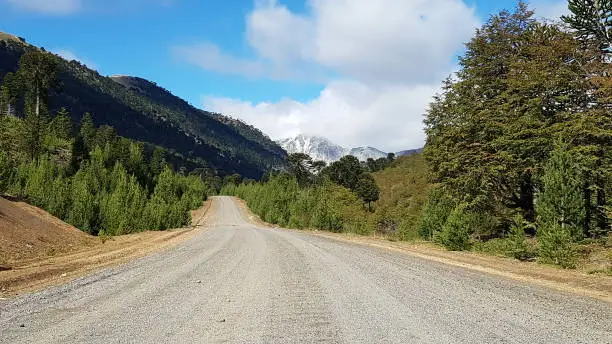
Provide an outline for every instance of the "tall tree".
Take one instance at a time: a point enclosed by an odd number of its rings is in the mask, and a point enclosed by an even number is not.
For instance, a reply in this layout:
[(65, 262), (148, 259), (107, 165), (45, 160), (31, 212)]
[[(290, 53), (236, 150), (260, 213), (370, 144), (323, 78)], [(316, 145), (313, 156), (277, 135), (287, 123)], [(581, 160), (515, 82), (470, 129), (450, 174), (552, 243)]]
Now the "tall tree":
[(467, 53), (460, 59), (461, 68), (456, 77), (445, 82), (442, 93), (431, 105), (425, 121), (427, 136), (425, 155), (431, 164), (436, 180), (443, 183), (455, 197), (468, 203), (468, 208), (486, 212), (509, 222), (516, 208), (529, 222), (535, 221), (534, 196), (545, 163), (559, 133), (555, 124), (569, 122), (588, 101), (588, 88), (585, 83), (582, 55), (576, 52), (578, 46), (573, 37), (556, 26), (536, 22), (526, 4), (521, 2), (514, 13), (504, 11), (490, 19), (467, 45)]
[(26, 91), (26, 128), (25, 139), (29, 154), (31, 158), (36, 158), (40, 153), (42, 149), (42, 143), (47, 125), (46, 111), (49, 92), (52, 88), (58, 88), (59, 85), (57, 67), (57, 61), (49, 54), (37, 51), (29, 51), (23, 54), (19, 62), (19, 68), (18, 72), (19, 78)]
[(588, 104), (577, 119), (572, 127), (578, 128), (567, 135), (578, 139), (581, 147), (579, 152), (586, 160), (591, 162), (589, 169), (585, 174), (589, 177), (585, 182), (585, 193), (587, 213), (587, 222), (585, 222), (585, 231), (588, 230), (591, 210), (589, 202), (591, 190), (595, 190), (596, 202), (594, 208), (596, 229), (605, 232), (609, 230), (612, 220), (607, 214), (606, 209), (612, 206), (609, 198), (612, 191), (612, 138), (612, 12), (612, 0), (569, 0), (568, 7), (571, 13), (561, 18), (574, 30), (576, 38), (582, 45), (584, 51), (590, 58), (586, 65), (587, 71), (587, 77), (591, 84), (590, 97)]
[(287, 172), (295, 177), (300, 187), (305, 187), (311, 184), (313, 180), (314, 175), (312, 171), (312, 167), (313, 163), (312, 158), (306, 154), (302, 153), (295, 153), (289, 155), (287, 159)]
[(337, 184), (345, 187), (351, 190), (355, 190), (360, 176), (364, 171), (359, 161), (356, 157), (349, 155), (343, 157), (338, 161), (334, 162), (326, 168), (324, 173), (329, 176), (330, 180)]
[(91, 114), (88, 112), (83, 115), (81, 119), (79, 132), (81, 137), (83, 138), (85, 144), (89, 150), (92, 150), (94, 147), (96, 136), (96, 128)]
[(593, 42), (603, 54), (612, 54), (612, 1), (608, 0), (568, 0), (568, 7), (571, 13), (570, 15), (562, 16), (562, 20), (569, 24), (576, 32), (579, 39), (586, 42)]
[(19, 97), (19, 90), (20, 88), (18, 76), (19, 75), (9, 72), (4, 77), (0, 86), (0, 114), (9, 115), (14, 115), (16, 110), (15, 109), (17, 101)]
[(567, 230), (575, 237), (580, 237), (582, 234), (582, 223), (584, 219), (583, 195), (582, 191), (581, 170), (574, 156), (567, 145), (561, 143), (552, 153), (549, 162), (546, 164), (543, 179), (542, 191), (538, 196), (537, 208), (539, 225), (549, 228), (561, 227), (562, 229)]
[(372, 211), (371, 210), (371, 202), (376, 202), (379, 198), (380, 190), (375, 181), (372, 175), (368, 173), (363, 173), (359, 178), (357, 183), (355, 192), (364, 202), (368, 204), (368, 210)]

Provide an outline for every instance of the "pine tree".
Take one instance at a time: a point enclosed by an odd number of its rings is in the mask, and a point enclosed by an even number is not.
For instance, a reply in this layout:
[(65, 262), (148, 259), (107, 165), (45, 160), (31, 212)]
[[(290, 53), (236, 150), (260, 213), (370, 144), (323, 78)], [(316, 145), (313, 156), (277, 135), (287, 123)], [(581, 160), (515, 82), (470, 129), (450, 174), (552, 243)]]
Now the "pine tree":
[(579, 40), (593, 42), (602, 53), (607, 54), (612, 54), (612, 19), (612, 2), (608, 0), (568, 0), (568, 7), (572, 14), (566, 16), (562, 16), (562, 20), (569, 24), (576, 31)]
[(337, 184), (345, 187), (351, 190), (355, 190), (360, 176), (364, 171), (359, 161), (355, 156), (348, 155), (341, 158), (340, 160), (333, 163), (324, 170), (324, 174), (330, 178), (330, 180)]
[(371, 212), (371, 202), (375, 202), (379, 199), (380, 191), (372, 175), (368, 173), (363, 173), (359, 178), (356, 188), (355, 192), (362, 200), (368, 204), (368, 208)]
[(0, 85), (0, 115), (14, 115), (16, 110), (16, 104), (19, 97), (19, 92), (20, 86), (18, 77), (20, 76), (10, 72), (4, 76)]
[[(596, 230), (592, 234), (606, 233), (611, 230), (612, 222), (605, 210), (612, 206), (610, 198), (612, 191), (612, 131), (612, 78), (610, 74), (612, 59), (612, 8), (612, 2), (607, 0), (569, 0), (569, 7), (571, 14), (561, 18), (574, 29), (577, 40), (582, 44), (583, 51), (589, 59), (586, 65), (588, 79), (591, 84), (590, 97), (585, 108), (577, 117), (574, 124), (570, 126), (571, 132), (565, 128), (568, 137), (578, 141), (580, 148), (575, 152), (591, 163), (586, 172), (587, 178), (584, 188), (586, 201), (587, 221), (584, 229), (586, 233), (590, 227), (591, 213), (594, 213), (594, 222)], [(594, 207), (590, 203), (590, 194), (594, 191), (596, 199)]]
[(94, 124), (93, 119), (91, 114), (87, 112), (82, 116), (80, 124), (80, 128), (79, 133), (83, 140), (88, 150), (93, 150), (95, 144), (96, 134), (96, 128)]
[(581, 170), (570, 150), (567, 145), (561, 144), (553, 151), (549, 161), (546, 166), (542, 180), (543, 184), (543, 190), (538, 194), (537, 203), (538, 222), (541, 227), (553, 229), (559, 228), (569, 231), (573, 237), (578, 238), (582, 235), (582, 224), (584, 220), (583, 195), (582, 191)]
[(25, 142), (31, 159), (38, 157), (42, 150), (42, 141), (46, 135), (47, 121), (48, 121), (46, 113), (49, 91), (53, 88), (58, 88), (59, 84), (57, 70), (57, 61), (47, 53), (35, 51), (30, 51), (21, 56), (19, 63), (19, 68), (18, 72), (19, 78), (26, 90), (26, 99)]
[(65, 140), (69, 140), (72, 136), (72, 121), (66, 108), (62, 107), (51, 121), (50, 127), (50, 133), (54, 136), (60, 139)]

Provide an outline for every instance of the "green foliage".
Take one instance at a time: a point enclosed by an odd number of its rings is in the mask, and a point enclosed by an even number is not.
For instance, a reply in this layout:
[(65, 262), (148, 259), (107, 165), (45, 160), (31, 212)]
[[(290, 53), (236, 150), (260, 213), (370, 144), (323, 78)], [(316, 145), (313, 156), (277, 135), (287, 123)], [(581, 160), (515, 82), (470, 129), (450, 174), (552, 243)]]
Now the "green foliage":
[(13, 167), (10, 160), (8, 156), (5, 152), (0, 150), (0, 193), (4, 193), (8, 188), (10, 184), (10, 180), (12, 179), (13, 171)]
[(353, 156), (348, 155), (343, 157), (338, 161), (332, 163), (331, 165), (324, 169), (322, 173), (335, 183), (351, 190), (355, 190), (358, 184), (359, 178), (364, 171), (358, 159)]
[(508, 237), (508, 249), (506, 254), (517, 259), (522, 260), (526, 260), (532, 258), (535, 254), (531, 248), (528, 244), (526, 240), (525, 232), (525, 228), (532, 226), (527, 222), (518, 214), (513, 220)]
[(363, 209), (362, 203), (356, 195), (349, 190), (329, 181), (323, 182), (319, 185), (300, 189), (294, 176), (284, 174), (271, 176), (267, 183), (244, 183), (239, 185), (228, 184), (221, 190), (221, 194), (233, 195), (246, 200), (251, 210), (260, 216), (264, 221), (285, 227), (302, 228), (316, 228), (336, 232), (350, 232), (362, 234), (372, 233), (373, 217)]
[(457, 251), (467, 250), (471, 247), (470, 238), (470, 229), (473, 224), (473, 216), (470, 212), (466, 211), (467, 206), (464, 204), (460, 204), (449, 214), (444, 225), (443, 226), (441, 231), (434, 233), (434, 241), (442, 245), (450, 250)]
[(562, 19), (577, 31), (577, 36), (584, 41), (593, 41), (601, 52), (612, 53), (612, 22), (609, 20), (612, 15), (612, 3), (608, 0), (568, 0), (568, 7), (572, 14), (566, 16), (562, 16)]
[(568, 228), (555, 224), (547, 224), (538, 228), (538, 240), (539, 244), (538, 255), (538, 261), (547, 264), (551, 264), (558, 265), (564, 268), (574, 268), (577, 260), (575, 249), (575, 245), (573, 242), (572, 234)]
[(571, 233), (574, 238), (580, 238), (583, 234), (581, 230), (584, 219), (584, 209), (583, 192), (582, 187), (583, 183), (580, 179), (580, 167), (566, 145), (561, 145), (553, 151), (551, 157), (545, 167), (542, 179), (543, 185), (543, 189), (539, 194), (537, 200), (536, 208), (538, 215), (538, 223), (542, 226), (553, 228), (559, 227), (566, 228)]
[(432, 240), (436, 234), (442, 231), (447, 221), (448, 217), (455, 207), (455, 203), (441, 187), (431, 188), (428, 194), (427, 202), (424, 207), (419, 223), (419, 234), (423, 239)]
[(65, 140), (70, 140), (72, 137), (72, 121), (67, 110), (65, 108), (61, 108), (56, 115), (51, 121), (50, 126), (50, 133), (54, 136), (60, 139)]
[(363, 173), (359, 178), (356, 185), (355, 192), (362, 200), (368, 204), (368, 209), (371, 209), (371, 202), (374, 202), (378, 200), (380, 195), (380, 191), (376, 183), (374, 178), (371, 174), (367, 173)]

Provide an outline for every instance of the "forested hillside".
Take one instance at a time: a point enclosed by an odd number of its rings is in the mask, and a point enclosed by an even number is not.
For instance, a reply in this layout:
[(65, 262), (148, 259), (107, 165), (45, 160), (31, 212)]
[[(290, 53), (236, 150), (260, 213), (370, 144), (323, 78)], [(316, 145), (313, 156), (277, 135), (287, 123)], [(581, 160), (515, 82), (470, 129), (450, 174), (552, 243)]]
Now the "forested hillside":
[[(47, 101), (48, 110), (53, 113), (63, 107), (67, 109), (74, 123), (78, 123), (83, 113), (90, 113), (96, 125), (109, 125), (115, 128), (118, 135), (164, 147), (199, 166), (212, 168), (222, 175), (237, 173), (250, 178), (258, 178), (268, 169), (282, 166), (286, 157), (286, 153), (258, 130), (241, 122), (197, 109), (153, 83), (139, 78), (125, 77), (108, 78), (101, 75), (76, 61), (67, 61), (54, 55), (48, 55), (56, 61), (59, 72), (58, 87), (51, 90)], [(19, 58), (27, 51), (39, 50), (12, 36), (4, 34), (0, 38), (0, 80), (4, 80), (7, 74), (17, 72)], [(15, 99), (7, 96), (14, 105), (13, 109), (18, 116), (24, 113), (23, 99)]]
[[(55, 111), (48, 111), (49, 93), (59, 85), (59, 58), (34, 49), (22, 54), (17, 71), (6, 75), (2, 88), (2, 111), (0, 115), (0, 194), (23, 199), (91, 234), (115, 235), (147, 230), (160, 230), (185, 226), (190, 222), (189, 210), (199, 207), (208, 194), (215, 192), (207, 185), (216, 185), (219, 178), (213, 171), (199, 167), (188, 174), (185, 160), (162, 148), (118, 136), (114, 128), (107, 125), (96, 127), (90, 114), (82, 116), (79, 125), (75, 127), (66, 108)], [(169, 164), (173, 160), (179, 163), (177, 172)], [(23, 117), (15, 116), (24, 110)]]
[(503, 11), (491, 17), (467, 44), (458, 72), (446, 80), (427, 112), (425, 120), (427, 140), (424, 152), (380, 165), (372, 161), (362, 166), (350, 155), (323, 169), (307, 157), (290, 155), (288, 172), (270, 178), (268, 182), (226, 186), (223, 192), (245, 198), (254, 211), (266, 221), (286, 226), (364, 233), (383, 232), (400, 239), (419, 238), (437, 243), (451, 250), (476, 250), (571, 268), (594, 252), (606, 252), (599, 258), (601, 271), (612, 275), (612, 44), (611, 3), (607, 1), (576, 1), (569, 1), (571, 14), (558, 23), (543, 22), (536, 19), (525, 3), (519, 2), (514, 11)]

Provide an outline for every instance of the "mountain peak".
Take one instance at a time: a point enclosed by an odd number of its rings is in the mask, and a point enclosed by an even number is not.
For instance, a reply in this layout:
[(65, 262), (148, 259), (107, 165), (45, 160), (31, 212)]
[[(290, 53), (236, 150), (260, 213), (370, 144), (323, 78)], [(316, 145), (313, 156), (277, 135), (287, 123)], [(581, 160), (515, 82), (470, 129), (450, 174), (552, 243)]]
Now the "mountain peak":
[(345, 155), (352, 155), (356, 157), (361, 161), (365, 161), (370, 158), (377, 159), (382, 157), (386, 157), (387, 154), (375, 148), (367, 146), (348, 149), (336, 144), (324, 137), (300, 134), (293, 137), (284, 139), (278, 141), (279, 145), (289, 153), (303, 153), (307, 154), (315, 160), (322, 160), (330, 163), (338, 160)]

